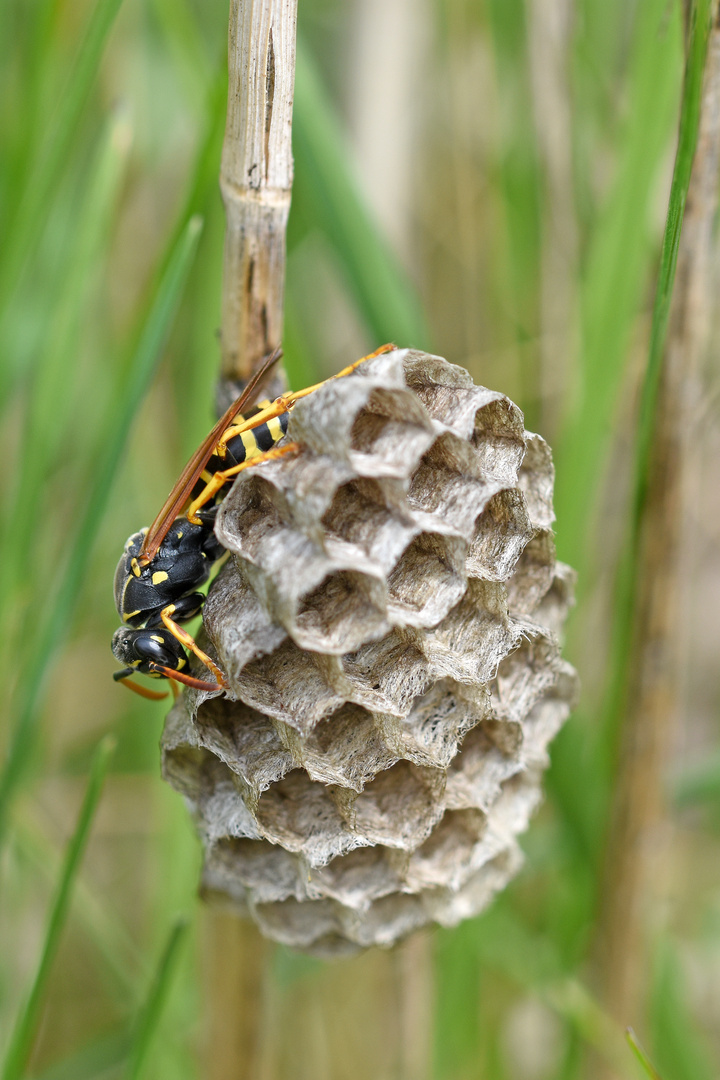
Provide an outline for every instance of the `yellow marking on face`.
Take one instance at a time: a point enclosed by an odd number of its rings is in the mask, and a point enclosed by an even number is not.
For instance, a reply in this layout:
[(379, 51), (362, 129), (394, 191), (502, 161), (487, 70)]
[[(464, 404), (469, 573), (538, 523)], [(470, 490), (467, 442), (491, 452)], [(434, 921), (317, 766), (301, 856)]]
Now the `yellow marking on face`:
[(131, 619), (140, 614), (140, 609), (129, 613), (122, 615), (123, 621), (127, 621)]
[(273, 417), (267, 421), (267, 428), (274, 442), (277, 442), (284, 437), (285, 433), (282, 428), (279, 417)]
[(164, 640), (161, 636), (157, 635), (151, 635), (151, 640), (153, 640), (161, 644), (164, 644)]
[(137, 560), (134, 556), (131, 561), (131, 569), (134, 576), (139, 577), (141, 576), (141, 570)]
[(168, 573), (164, 571), (157, 571), (152, 574), (152, 581), (153, 585), (158, 585), (162, 583), (168, 579)]
[(178, 540), (182, 539), (183, 535), (184, 535), (182, 531), (178, 531), (176, 534), (176, 536)]
[(141, 659), (130, 660), (130, 666), (135, 667), (136, 667), (141, 663)]
[(181, 669), (187, 665), (187, 661), (185, 657), (182, 657), (178, 659), (177, 670)]

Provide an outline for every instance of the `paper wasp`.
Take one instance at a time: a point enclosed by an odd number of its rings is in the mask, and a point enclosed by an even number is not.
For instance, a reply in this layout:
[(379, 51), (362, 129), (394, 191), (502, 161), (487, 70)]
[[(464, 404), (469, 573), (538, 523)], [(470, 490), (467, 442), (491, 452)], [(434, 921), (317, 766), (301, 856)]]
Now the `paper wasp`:
[[(133, 672), (170, 680), (174, 694), (177, 682), (208, 692), (228, 687), (224, 674), (181, 625), (199, 614), (206, 597), (197, 589), (207, 581), (214, 563), (225, 554), (213, 531), (218, 505), (231, 488), (234, 477), (244, 469), (298, 450), (298, 443), (284, 442), (290, 412), (296, 401), (318, 389), (323, 383), (282, 395), (274, 400), (254, 407), (246, 417), (242, 411), (252, 406), (263, 378), (281, 355), (279, 347), (267, 358), (240, 395), (219, 420), (189, 460), (152, 525), (132, 535), (126, 543), (115, 573), (114, 592), (117, 609), (123, 624), (113, 635), (112, 650), (116, 659), (126, 666), (112, 676), (139, 694), (154, 699), (166, 697), (129, 680)], [(206, 681), (189, 674), (188, 648), (213, 674), (215, 682)], [(348, 375), (366, 360), (395, 348), (389, 343), (339, 372), (333, 379)]]

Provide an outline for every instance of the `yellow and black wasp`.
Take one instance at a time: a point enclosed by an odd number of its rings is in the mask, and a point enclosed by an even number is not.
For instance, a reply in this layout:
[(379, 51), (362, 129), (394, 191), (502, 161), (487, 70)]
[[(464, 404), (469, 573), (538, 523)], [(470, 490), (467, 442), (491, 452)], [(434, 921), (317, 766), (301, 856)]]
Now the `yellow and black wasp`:
[[(298, 450), (298, 443), (283, 442), (288, 426), (289, 413), (296, 401), (318, 389), (322, 383), (277, 397), (274, 401), (255, 406), (247, 417), (242, 411), (252, 406), (261, 381), (282, 353), (278, 348), (265, 362), (190, 458), (151, 527), (133, 534), (126, 543), (115, 573), (114, 592), (117, 609), (123, 624), (113, 635), (112, 650), (115, 658), (125, 666), (112, 677), (143, 696), (155, 699), (165, 697), (130, 680), (136, 671), (154, 678), (167, 678), (176, 693), (176, 682), (210, 692), (228, 686), (224, 674), (181, 625), (199, 614), (206, 597), (197, 589), (207, 581), (214, 564), (225, 552), (213, 532), (217, 508), (241, 470)], [(188, 648), (213, 674), (215, 682), (198, 679), (189, 673)], [(333, 379), (350, 374), (364, 361), (395, 347), (386, 345), (339, 372)]]

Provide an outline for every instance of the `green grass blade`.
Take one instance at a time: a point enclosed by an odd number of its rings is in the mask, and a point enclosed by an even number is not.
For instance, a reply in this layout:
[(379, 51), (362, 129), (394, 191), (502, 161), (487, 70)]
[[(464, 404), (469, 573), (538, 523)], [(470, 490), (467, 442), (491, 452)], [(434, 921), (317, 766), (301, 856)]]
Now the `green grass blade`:
[(683, 961), (673, 941), (665, 937), (659, 941), (653, 962), (648, 1024), (654, 1061), (666, 1080), (717, 1080), (717, 1060), (713, 1061), (712, 1044), (707, 1038), (712, 1032), (704, 1033), (696, 1012), (692, 1008)]
[(32, 1046), (40, 1016), (42, 998), (58, 947), (69, 909), (73, 887), (85, 850), (115, 741), (109, 736), (101, 741), (96, 753), (75, 831), (68, 846), (56, 895), (49, 915), (41, 957), (28, 997), (20, 1013), (11, 1037), (3, 1067), (2, 1080), (19, 1080), (25, 1069)]
[(128, 1030), (122, 1029), (102, 1038), (88, 1043), (75, 1053), (32, 1076), (32, 1080), (101, 1080), (106, 1076), (118, 1077), (117, 1069), (127, 1059), (130, 1043)]
[[(45, 495), (43, 480), (68, 436), (66, 419), (58, 403), (71, 396), (65, 391), (73, 370), (73, 358), (83, 317), (103, 246), (107, 239), (126, 162), (130, 141), (130, 131), (126, 117), (116, 115), (110, 120), (94, 162), (90, 167), (87, 187), (81, 192), (70, 244), (66, 250), (67, 268), (46, 321), (47, 331), (31, 376), (24, 439), (26, 444), (43, 450), (21, 455), (15, 482), (14, 500), (7, 516), (0, 578), (6, 581), (21, 580), (23, 567), (37, 530)], [(0, 588), (3, 599), (11, 594), (6, 586)], [(52, 415), (54, 421), (48, 430), (47, 417)]]
[(146, 1063), (149, 1051), (160, 1022), (163, 1008), (170, 988), (179, 953), (179, 949), (188, 928), (188, 923), (184, 920), (180, 920), (173, 927), (160, 961), (144, 1007), (141, 1012), (133, 1038), (128, 1062), (125, 1074), (125, 1080), (137, 1080), (141, 1076)]
[(650, 473), (652, 444), (656, 425), (656, 406), (662, 372), (663, 358), (682, 222), (698, 134), (704, 70), (710, 22), (711, 0), (696, 0), (692, 7), (677, 149), (671, 186), (651, 330), (648, 361), (643, 381), (636, 447), (629, 541), (620, 571), (615, 616), (613, 680), (609, 696), (608, 713), (617, 723), (633, 660), (631, 648), (636, 585), (642, 571), (641, 563), (640, 534)]
[(128, 366), (122, 373), (110, 412), (103, 427), (104, 435), (96, 456), (89, 484), (86, 504), (70, 543), (70, 554), (57, 592), (49, 603), (20, 678), (20, 700), (7, 758), (0, 776), (0, 841), (6, 825), (9, 803), (30, 758), (38, 725), (37, 709), (43, 693), (50, 662), (60, 643), (75, 606), (88, 556), (110, 493), (113, 479), (135, 414), (149, 385), (194, 256), (201, 228), (200, 219), (192, 218), (172, 250), (164, 272), (154, 292)]
[(632, 1028), (628, 1028), (626, 1032), (626, 1038), (635, 1056), (651, 1080), (662, 1080), (652, 1064), (645, 1051)]
[[(133, 999), (134, 987), (139, 972), (144, 970), (144, 958), (140, 945), (134, 940), (130, 931), (109, 906), (106, 899), (95, 884), (82, 878), (75, 884), (74, 905), (77, 920), (87, 938), (97, 951), (105, 966), (105, 971), (111, 980), (113, 996), (121, 1004)], [(59, 874), (61, 858), (52, 841), (37, 828), (25, 822), (14, 821), (13, 844), (19, 855), (37, 877), (51, 887)], [(118, 770), (118, 750), (113, 757), (114, 770)]]
[[(4, 320), (27, 258), (37, 242), (46, 221), (46, 208), (68, 159), (68, 153), (99, 65), (109, 33), (123, 0), (97, 0), (87, 24), (73, 69), (50, 128), (50, 134), (45, 146), (40, 146), (30, 161), (22, 196), (14, 214), (9, 218), (0, 277), (0, 343), (4, 338)], [(0, 384), (0, 403), (4, 400), (7, 385)], [(3, 368), (7, 371), (9, 358), (4, 358)]]
[(542, 187), (538, 158), (528, 57), (526, 0), (490, 0), (488, 5), (489, 21), (499, 98), (506, 94), (523, 103), (512, 112), (513, 123), (501, 126), (499, 152), (499, 185), (502, 198), (507, 266), (501, 277), (501, 296), (508, 313), (505, 320), (514, 333), (518, 348), (521, 396), (519, 403), (523, 409), (527, 427), (535, 431), (539, 414), (541, 376), (537, 344), (540, 330), (540, 322), (538, 285), (541, 277), (540, 261), (542, 232), (540, 199)]
[(329, 104), (309, 55), (298, 41), (293, 127), (293, 147), (295, 158), (294, 200), (304, 207), (313, 224), (318, 226), (337, 255), (339, 267), (345, 275), (358, 309), (377, 343), (393, 340), (402, 345), (429, 347), (429, 334), (422, 309), (407, 276), (384, 240), (360, 196), (349, 165), (342, 130)]
[(633, 35), (628, 64), (628, 111), (621, 137), (619, 156), (614, 183), (597, 218), (590, 238), (580, 290), (581, 349), (580, 397), (564, 435), (556, 449), (556, 459), (564, 465), (557, 472), (555, 506), (558, 522), (558, 553), (580, 570), (580, 588), (587, 588), (588, 549), (594, 533), (589, 528), (607, 458), (620, 392), (625, 382), (629, 344), (651, 268), (655, 242), (651, 211), (655, 188), (673, 130), (678, 86), (672, 74), (680, 71), (678, 12), (673, 6), (671, 19), (665, 0), (641, 0), (633, 14)]
[(656, 406), (662, 370), (663, 355), (667, 333), (682, 224), (698, 137), (703, 84), (712, 6), (711, 0), (695, 0), (691, 9), (688, 48), (677, 149), (671, 187), (652, 322), (648, 362), (643, 385), (639, 421), (634, 517), (637, 526), (645, 500), (649, 475), (650, 456), (656, 421)]

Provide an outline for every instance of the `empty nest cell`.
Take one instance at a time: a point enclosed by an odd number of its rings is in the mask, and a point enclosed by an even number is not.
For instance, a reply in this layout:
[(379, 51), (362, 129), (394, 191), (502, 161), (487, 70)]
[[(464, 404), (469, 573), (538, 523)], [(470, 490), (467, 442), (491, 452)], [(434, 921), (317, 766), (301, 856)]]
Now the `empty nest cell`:
[(418, 767), (401, 760), (393, 767), (378, 775), (365, 787), (364, 791), (349, 803), (346, 814), (353, 830), (367, 842), (412, 850), (422, 842), (443, 812), (439, 799), (445, 784), (445, 774), (441, 771)]
[(312, 653), (302, 650), (286, 638), (274, 651), (246, 665), (237, 673), (233, 672), (232, 661), (228, 667), (238, 694), (244, 702), (302, 732), (307, 732), (322, 719), (343, 704), (345, 698), (332, 685), (327, 676), (327, 663)]
[(398, 758), (389, 748), (373, 715), (362, 706), (348, 703), (317, 725), (309, 736), (299, 741), (298, 753), (304, 767), (312, 779), (325, 784), (338, 784), (359, 792), (379, 773), (389, 768)]
[(431, 533), (421, 533), (406, 548), (388, 578), (388, 609), (392, 618), (408, 626), (432, 626), (437, 624), (463, 596), (466, 587), (465, 558), (466, 545), (460, 538), (443, 536)]
[(368, 559), (386, 572), (392, 569), (407, 544), (417, 533), (419, 528), (404, 507), (404, 493), (391, 491), (392, 482), (360, 477), (340, 485), (321, 521), (325, 531), (325, 549), (336, 561), (347, 560), (353, 552), (362, 559)]
[(420, 765), (447, 768), (457, 752), (460, 741), (490, 711), (489, 694), (485, 691), (472, 691), (453, 680), (443, 679), (434, 684), (422, 695), (415, 700), (407, 717), (403, 719), (388, 717), (381, 720), (388, 744), (398, 755)]
[(311, 901), (299, 901), (293, 898), (275, 903), (259, 903), (252, 906), (253, 915), (263, 933), (277, 941), (294, 947), (313, 951), (312, 946), (329, 938), (334, 947), (332, 955), (337, 955), (338, 948), (345, 937), (337, 906), (332, 900), (322, 899)]
[(256, 812), (258, 824), (265, 838), (294, 852), (302, 852), (311, 865), (322, 865), (337, 855), (357, 845), (331, 797), (327, 787), (311, 780), (303, 770), (296, 769), (261, 795)]
[(388, 946), (427, 924), (429, 917), (422, 898), (416, 895), (397, 892), (381, 898), (372, 903), (367, 912), (353, 922), (346, 920), (346, 932), (351, 939), (363, 948), (372, 945)]
[(408, 858), (401, 853), (379, 846), (359, 848), (333, 860), (325, 866), (312, 871), (310, 884), (320, 890), (323, 895), (335, 899), (347, 907), (362, 911), (366, 910), (373, 901), (397, 891), (402, 887), (404, 879), (404, 866)]
[(510, 611), (519, 615), (533, 613), (552, 585), (555, 568), (555, 545), (553, 535), (549, 530), (542, 529), (537, 531), (523, 549), (506, 584)]
[(500, 659), (516, 648), (521, 638), (521, 630), (511, 623), (507, 615), (506, 593), (502, 584), (470, 579), (464, 597), (439, 625), (426, 631), (421, 643), (431, 671), (436, 677), (448, 676), (460, 682), (485, 683), (495, 676)]
[(431, 681), (427, 661), (415, 642), (397, 628), (377, 641), (367, 643), (357, 650), (342, 657), (342, 664), (345, 675), (349, 683), (354, 689), (354, 700), (360, 700), (377, 710), (399, 716), (407, 715), (413, 700), (424, 692)]
[(532, 707), (541, 695), (557, 682), (560, 659), (557, 643), (535, 630), (532, 637), (528, 636), (522, 641), (521, 645), (501, 662), (491, 690), (494, 710), (500, 716), (519, 721), (526, 717)]
[(550, 529), (555, 518), (553, 508), (554, 467), (550, 448), (543, 438), (535, 433), (525, 432), (526, 450), (518, 476), (519, 486), (526, 498), (532, 521), (538, 528)]
[(230, 550), (243, 554), (249, 559), (256, 561), (273, 536), (282, 531), (290, 515), (281, 492), (260, 472), (250, 469), (242, 485), (238, 485), (232, 492), (232, 502), (225, 500), (220, 512), (223, 524), (219, 534), (222, 543)]
[(479, 868), (457, 892), (448, 888), (425, 893), (425, 903), (431, 917), (442, 926), (453, 926), (465, 919), (473, 917), (487, 907), (496, 893), (501, 890), (518, 871), (522, 865), (523, 859), (522, 854), (516, 844), (512, 844), (494, 858)]
[(355, 650), (365, 641), (383, 635), (389, 628), (386, 612), (386, 592), (383, 583), (365, 574), (350, 570), (340, 570), (330, 574), (317, 586), (300, 599), (294, 621), (287, 629), (302, 648), (338, 655)]
[(549, 630), (559, 639), (568, 610), (574, 604), (574, 590), (576, 575), (574, 570), (566, 564), (557, 561), (554, 570), (554, 574), (551, 586), (532, 615), (533, 620)]
[(177, 741), (171, 746), (165, 745), (163, 749), (162, 772), (164, 778), (177, 790), (193, 803), (198, 804), (210, 796), (219, 786), (230, 785), (234, 787), (236, 779), (229, 767), (212, 752), (193, 743)]
[(459, 752), (452, 762), (447, 774), (446, 801), (448, 808), (456, 809), (480, 808), (487, 812), (500, 795), (502, 784), (522, 767), (519, 752), (522, 741), (522, 732), (519, 725), (497, 725), (484, 720), (469, 732), (462, 744)]
[(246, 783), (249, 789), (256, 794), (282, 778), (293, 766), (292, 757), (283, 746), (271, 721), (256, 710), (239, 702), (233, 702), (224, 697), (213, 697), (205, 701), (198, 709), (196, 723), (198, 738), (201, 744), (209, 749)]
[(363, 475), (376, 476), (405, 477), (408, 471), (434, 439), (433, 428), (425, 412), (411, 394), (378, 388), (372, 391), (366, 406), (359, 412), (352, 426), (350, 435), (351, 451), (349, 457), (356, 470)]
[(238, 885), (252, 892), (253, 899), (257, 902), (276, 902), (292, 897), (303, 900), (307, 895), (298, 858), (280, 847), (265, 840), (254, 840), (230, 837), (221, 839), (212, 845), (207, 856), (207, 868), (217, 888), (221, 880), (225, 886)]
[(475, 416), (475, 423), (471, 441), (475, 449), (483, 474), (513, 486), (518, 481), (518, 471), (526, 453), (522, 412), (506, 397), (498, 397), (479, 408)]
[(410, 857), (406, 875), (406, 884), (409, 889), (416, 892), (427, 888), (448, 887), (458, 887), (462, 879), (467, 877), (473, 851), (485, 831), (487, 819), (483, 812), (474, 808), (462, 810), (447, 810), (427, 839)]
[(428, 517), (434, 525), (427, 524), (420, 518), (426, 528), (445, 533), (453, 530), (466, 538), (471, 538), (475, 520), (498, 487), (496, 482), (489, 481), (481, 476), (479, 465), (469, 444), (450, 433), (445, 433), (438, 438), (424, 455), (411, 477), (408, 492), (408, 504), (412, 510)]
[(514, 489), (505, 489), (492, 497), (476, 520), (467, 555), (466, 569), (469, 576), (504, 582), (511, 574), (526, 547), (533, 537), (534, 530), (529, 519), (523, 494)]

